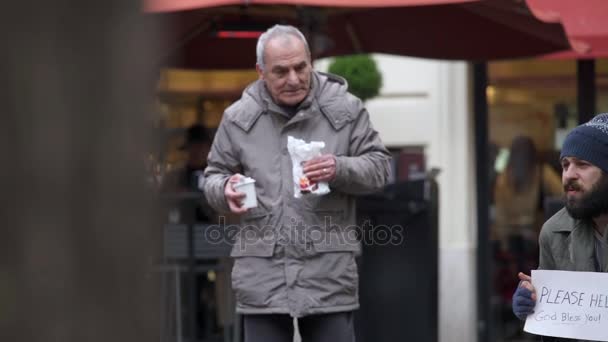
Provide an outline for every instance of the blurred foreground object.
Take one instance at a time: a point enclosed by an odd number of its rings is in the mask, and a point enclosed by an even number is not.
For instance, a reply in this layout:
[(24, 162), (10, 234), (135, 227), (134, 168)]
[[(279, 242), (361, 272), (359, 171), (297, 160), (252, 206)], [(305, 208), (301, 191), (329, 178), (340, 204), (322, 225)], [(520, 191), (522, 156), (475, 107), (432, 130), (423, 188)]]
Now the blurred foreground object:
[(138, 1), (111, 0), (103, 2), (85, 0), (44, 2), (22, 1), (6, 4), (0, 14), (1, 35), (4, 46), (0, 61), (0, 83), (3, 102), (0, 129), (2, 168), (0, 180), (2, 229), (0, 267), (0, 341), (105, 341), (158, 341), (158, 283), (153, 268), (158, 242), (153, 217), (155, 204), (145, 181), (145, 159), (152, 126), (148, 121), (148, 100), (145, 95), (156, 77), (146, 58), (154, 50), (149, 43), (156, 29), (144, 21)]

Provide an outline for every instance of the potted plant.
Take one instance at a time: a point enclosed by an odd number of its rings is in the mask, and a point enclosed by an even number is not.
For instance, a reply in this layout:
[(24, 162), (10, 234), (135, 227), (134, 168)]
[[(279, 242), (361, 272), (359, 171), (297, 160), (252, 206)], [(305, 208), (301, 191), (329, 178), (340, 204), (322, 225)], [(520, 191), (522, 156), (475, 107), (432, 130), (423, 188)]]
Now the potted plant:
[(378, 69), (376, 62), (370, 55), (364, 54), (358, 55), (342, 56), (334, 58), (327, 70), (331, 73), (344, 77), (347, 81), (349, 85), (349, 92), (357, 96), (363, 101), (365, 101), (378, 95), (382, 84), (382, 75)]

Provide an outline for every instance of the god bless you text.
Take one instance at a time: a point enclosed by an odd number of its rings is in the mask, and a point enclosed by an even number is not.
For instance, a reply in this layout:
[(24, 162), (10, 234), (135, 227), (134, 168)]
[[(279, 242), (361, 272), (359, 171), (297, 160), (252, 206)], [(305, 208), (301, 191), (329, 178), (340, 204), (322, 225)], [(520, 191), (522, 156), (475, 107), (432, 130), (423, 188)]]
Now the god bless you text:
[(593, 314), (595, 315), (575, 313), (577, 314), (566, 312), (559, 313), (555, 312), (540, 311), (534, 316), (534, 320), (539, 321), (550, 321), (560, 323), (571, 324), (582, 323), (580, 324), (595, 323), (601, 323), (601, 314)]

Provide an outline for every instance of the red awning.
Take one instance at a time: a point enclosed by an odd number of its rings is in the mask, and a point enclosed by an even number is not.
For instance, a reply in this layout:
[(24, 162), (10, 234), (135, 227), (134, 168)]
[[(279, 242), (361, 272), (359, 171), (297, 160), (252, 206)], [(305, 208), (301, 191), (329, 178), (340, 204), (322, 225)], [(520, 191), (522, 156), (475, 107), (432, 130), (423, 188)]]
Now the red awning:
[(170, 29), (167, 49), (172, 55), (164, 61), (164, 65), (203, 69), (252, 68), (255, 64), (255, 39), (230, 39), (218, 37), (217, 32), (227, 26), (246, 26), (253, 23), (264, 28), (276, 23), (286, 23), (300, 27), (308, 36), (315, 57), (319, 57), (359, 53), (382, 53), (427, 58), (458, 60), (490, 60), (541, 55), (569, 49), (569, 44), (561, 24), (538, 20), (528, 9), (525, 2), (508, 0), (290, 0), (145, 0), (145, 9), (153, 16), (159, 16), (166, 20)]
[(288, 5), (311, 6), (317, 6), (324, 7), (328, 6), (337, 7), (390, 7), (411, 6), (434, 5), (440, 5), (454, 3), (461, 3), (479, 1), (477, 0), (332, 0), (328, 1), (324, 0), (144, 0), (144, 10), (147, 12), (169, 12), (235, 5)]
[(541, 20), (548, 23), (559, 23), (564, 27), (571, 49), (555, 53), (548, 56), (550, 58), (580, 58), (578, 59), (608, 57), (608, 0), (526, 0), (527, 4), (534, 15)]

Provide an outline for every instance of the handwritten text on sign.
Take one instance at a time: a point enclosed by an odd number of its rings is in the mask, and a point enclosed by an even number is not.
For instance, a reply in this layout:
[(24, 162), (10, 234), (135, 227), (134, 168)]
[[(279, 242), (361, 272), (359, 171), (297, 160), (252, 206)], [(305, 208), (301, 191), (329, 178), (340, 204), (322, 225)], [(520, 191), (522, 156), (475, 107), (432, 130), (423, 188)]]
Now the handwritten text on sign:
[(534, 309), (534, 313), (528, 316), (524, 329), (528, 332), (540, 335), (601, 341), (608, 341), (608, 273), (532, 270), (532, 282), (536, 291), (536, 305)]

